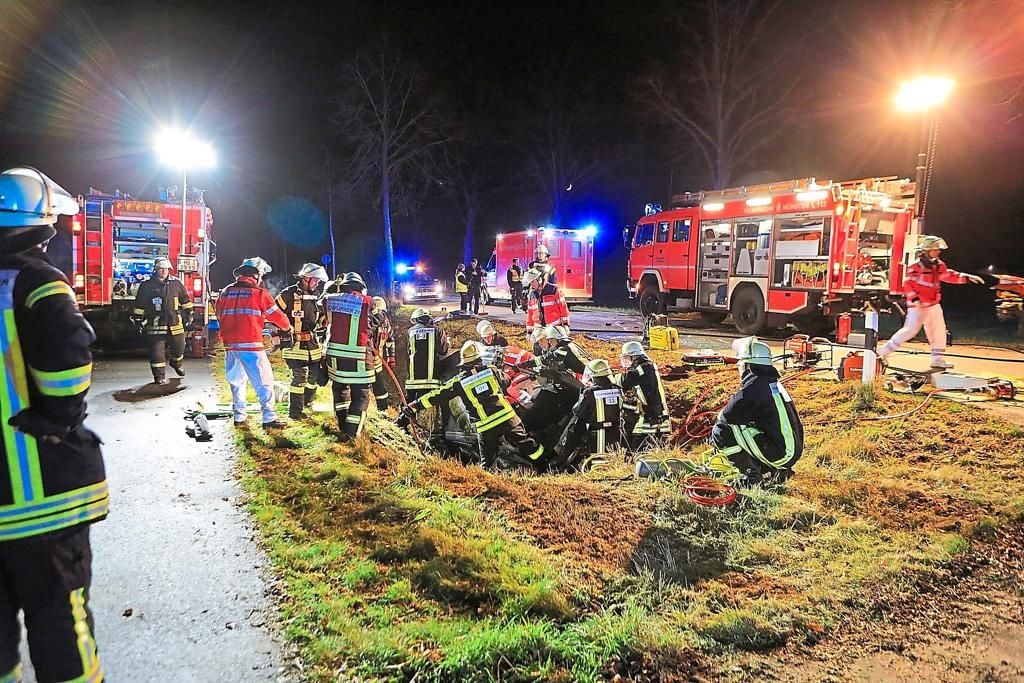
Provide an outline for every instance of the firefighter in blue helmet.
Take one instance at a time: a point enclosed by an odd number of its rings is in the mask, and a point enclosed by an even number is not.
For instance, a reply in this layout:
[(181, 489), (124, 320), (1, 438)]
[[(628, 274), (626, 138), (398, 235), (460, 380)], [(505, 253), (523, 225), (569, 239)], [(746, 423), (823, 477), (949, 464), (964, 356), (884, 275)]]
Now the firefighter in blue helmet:
[(75, 294), (62, 272), (50, 263), (44, 246), (53, 235), (58, 214), (76, 214), (80, 208), (70, 194), (36, 169), (16, 168), (0, 173), (0, 352), (5, 360), (0, 366), (0, 407), (3, 416), (0, 463), (0, 681), (21, 681), (19, 612), (23, 612), (36, 678), (39, 682), (104, 680), (93, 635), (93, 619), (88, 605), (91, 576), (90, 524), (107, 516), (108, 490), (99, 438), (83, 425), (86, 414), (85, 397), (91, 382), (93, 330), (77, 308)]
[(711, 436), (711, 444), (729, 459), (743, 476), (743, 484), (757, 484), (766, 481), (773, 483), (783, 482), (792, 475), (794, 465), (801, 456), (803, 444), (803, 429), (792, 399), (780, 381), (780, 375), (773, 365), (771, 348), (753, 336), (734, 341), (742, 385), (719, 414)]

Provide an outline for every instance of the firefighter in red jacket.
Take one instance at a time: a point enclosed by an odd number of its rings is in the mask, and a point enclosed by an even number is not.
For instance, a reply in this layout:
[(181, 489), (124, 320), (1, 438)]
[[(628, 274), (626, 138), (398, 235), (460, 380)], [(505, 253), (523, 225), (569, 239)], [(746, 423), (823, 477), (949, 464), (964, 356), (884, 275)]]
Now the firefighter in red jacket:
[(272, 369), (263, 342), (264, 321), (268, 321), (288, 334), (293, 331), (288, 318), (279, 308), (271, 294), (261, 287), (262, 278), (272, 269), (261, 257), (246, 258), (239, 267), (234, 270), (235, 282), (220, 291), (215, 309), (221, 325), (221, 337), (226, 350), (225, 357), (226, 378), (231, 390), (234, 425), (239, 426), (246, 424), (246, 381), (252, 384), (261, 404), (263, 428), (268, 429), (282, 428), (285, 424), (276, 416), (273, 386), (274, 381)]
[(568, 306), (559, 288), (555, 284), (547, 282), (540, 271), (535, 269), (530, 269), (523, 275), (523, 285), (529, 289), (526, 325), (526, 331), (528, 335), (532, 335), (548, 326), (563, 326), (568, 329), (570, 323)]
[(319, 289), (330, 279), (324, 268), (316, 263), (305, 263), (296, 274), (297, 282), (281, 291), (275, 302), (289, 319), (293, 330), (290, 342), (282, 344), (282, 355), (292, 374), (289, 390), (289, 416), (292, 420), (301, 418), (304, 410), (312, 403), (318, 386), (310, 376), (311, 369), (318, 368), (322, 358), (321, 345), (317, 335), (322, 332), (325, 323), (320, 301)]
[(904, 324), (879, 351), (880, 358), (884, 359), (906, 341), (916, 336), (923, 326), (931, 348), (931, 364), (933, 368), (945, 369), (951, 367), (944, 359), (947, 334), (941, 302), (941, 283), (960, 284), (972, 283), (984, 284), (984, 280), (977, 276), (952, 270), (939, 258), (942, 250), (947, 249), (949, 245), (939, 236), (922, 236), (917, 252), (920, 258), (908, 267), (903, 286), (906, 293), (907, 315)]
[(78, 202), (41, 172), (30, 168), (14, 168), (0, 174), (0, 370), (0, 405), (2, 412), (0, 447), (0, 681), (21, 681), (19, 612), (23, 612), (36, 679), (42, 683), (58, 681), (103, 681), (104, 674), (97, 653), (89, 601), (91, 571), (90, 524), (106, 517), (108, 510), (108, 489), (98, 437), (84, 426), (87, 392), (91, 383), (93, 330), (77, 308), (75, 294), (63, 273), (49, 262), (44, 247), (53, 235), (58, 214), (73, 215), (79, 211)]
[(169, 259), (161, 257), (154, 260), (154, 274), (139, 286), (132, 315), (133, 320), (144, 325), (149, 344), (151, 370), (155, 384), (166, 385), (166, 366), (168, 362), (179, 376), (184, 376), (183, 362), (185, 345), (185, 330), (191, 323), (193, 304), (191, 297), (182, 282), (169, 274), (172, 265)]
[(328, 322), (326, 356), (328, 376), (332, 382), (334, 406), (342, 441), (349, 441), (360, 435), (365, 422), (365, 415), (369, 405), (371, 388), (374, 382), (374, 354), (372, 345), (370, 320), (373, 303), (371, 298), (365, 294), (365, 282), (358, 273), (350, 272), (338, 284), (339, 293), (328, 295), (325, 299), (325, 306)]
[(387, 302), (383, 297), (375, 296), (372, 300), (371, 320), (374, 356), (374, 378), (373, 390), (376, 406), (379, 411), (386, 411), (390, 405), (390, 395), (389, 391), (390, 381), (384, 368), (385, 362), (392, 370), (396, 364), (394, 331), (387, 310)]

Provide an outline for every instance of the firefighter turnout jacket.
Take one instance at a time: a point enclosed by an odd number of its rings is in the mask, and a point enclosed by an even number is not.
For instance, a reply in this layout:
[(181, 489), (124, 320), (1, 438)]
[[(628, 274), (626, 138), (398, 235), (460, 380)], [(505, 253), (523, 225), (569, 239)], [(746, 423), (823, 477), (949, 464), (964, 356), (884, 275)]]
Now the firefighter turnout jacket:
[(215, 309), (221, 326), (220, 335), (227, 351), (256, 351), (264, 349), (263, 339), (263, 328), (265, 319), (283, 330), (290, 330), (289, 318), (279, 308), (271, 295), (257, 283), (256, 279), (246, 276), (239, 276), (235, 282), (220, 291)]
[(328, 319), (328, 326), (326, 352), (328, 377), (336, 383), (351, 385), (372, 385), (374, 380), (374, 354), (372, 346), (370, 321), (373, 298), (359, 292), (345, 292), (325, 296), (325, 309)]
[(555, 285), (548, 283), (538, 290), (530, 291), (527, 311), (526, 328), (527, 335), (532, 333), (535, 328), (541, 328), (551, 325), (569, 326), (569, 312), (567, 304), (559, 288)]
[(907, 303), (911, 305), (919, 303), (926, 307), (938, 304), (941, 300), (941, 283), (960, 284), (966, 284), (968, 280), (965, 274), (951, 269), (940, 259), (930, 260), (925, 254), (920, 259), (909, 265), (903, 284)]
[(164, 281), (153, 276), (139, 285), (134, 304), (133, 317), (142, 318), (148, 335), (177, 335), (184, 334), (184, 322), (191, 318), (193, 302), (183, 283), (173, 276), (168, 276)]
[(40, 249), (16, 254), (0, 254), (0, 348), (4, 361), (0, 366), (0, 430), (3, 434), (0, 464), (0, 542), (30, 537), (102, 519), (108, 514), (108, 490), (98, 437), (82, 425), (86, 412), (85, 396), (90, 386), (92, 367), (90, 344), (96, 339), (92, 329), (77, 307), (75, 294), (64, 275), (48, 262)]
[(504, 394), (504, 389), (508, 387), (509, 381), (506, 375), (482, 364), (478, 364), (469, 368), (463, 367), (459, 373), (439, 387), (421, 397), (410, 406), (413, 410), (428, 409), (435, 405), (442, 405), (454, 398), (460, 398), (474, 422), (478, 433), (482, 434), (488, 431), (511, 421), (518, 422), (518, 417)]
[[(774, 367), (747, 363), (741, 381), (741, 387), (719, 414), (714, 432), (730, 431), (736, 445), (732, 448), (745, 452), (761, 464), (772, 469), (791, 469), (801, 455), (803, 446), (803, 428), (793, 402), (785, 388), (779, 381), (780, 375)], [(732, 455), (727, 447), (725, 454)]]
[(624, 391), (635, 389), (642, 414), (641, 420), (634, 429), (634, 433), (643, 433), (654, 430), (653, 426), (664, 422), (667, 418), (667, 403), (663, 383), (657, 368), (653, 362), (648, 357), (641, 357), (629, 370), (622, 375), (620, 385)]
[(375, 315), (371, 313), (372, 344), (374, 351), (374, 372), (382, 372), (384, 362), (393, 367), (395, 363), (396, 349), (393, 327), (387, 313), (383, 312)]
[(559, 340), (555, 348), (543, 354), (542, 361), (546, 363), (554, 362), (559, 364), (569, 371), (581, 376), (586, 368), (587, 361), (583, 350), (574, 342), (570, 340)]
[(623, 392), (608, 377), (598, 377), (592, 385), (584, 387), (577, 402), (572, 410), (572, 416), (564, 431), (559, 449), (565, 457), (571, 456), (583, 434), (590, 434), (590, 452), (594, 454), (605, 454), (610, 447), (619, 446), (622, 427)]
[(289, 318), (292, 328), (291, 343), (282, 348), (282, 355), (284, 359), (298, 360), (310, 362), (319, 361), (323, 355), (317, 333), (325, 327), (325, 320), (319, 298), (316, 294), (303, 291), (300, 285), (297, 283), (282, 290), (276, 300), (277, 307)]
[(417, 323), (410, 328), (408, 334), (409, 356), (408, 374), (405, 388), (410, 391), (431, 391), (440, 387), (440, 361), (451, 353), (450, 341), (442, 328)]

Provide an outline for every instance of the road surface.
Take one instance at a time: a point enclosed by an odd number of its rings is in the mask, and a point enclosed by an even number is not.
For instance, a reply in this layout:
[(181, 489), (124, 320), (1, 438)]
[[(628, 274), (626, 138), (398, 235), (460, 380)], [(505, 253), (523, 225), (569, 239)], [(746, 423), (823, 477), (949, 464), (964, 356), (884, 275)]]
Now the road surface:
[[(275, 609), (268, 595), (267, 562), (254, 539), (256, 532), (246, 512), (238, 506), (240, 494), (233, 472), (235, 458), (225, 422), (211, 422), (215, 439), (199, 444), (184, 434), (183, 408), (198, 401), (217, 402), (207, 361), (188, 359), (183, 390), (164, 395), (140, 388), (152, 380), (146, 359), (96, 359), (86, 424), (102, 437), (112, 501), (110, 518), (93, 527), (94, 577), (91, 602), (96, 622), (96, 637), (107, 680), (115, 682), (287, 681), (281, 647), (272, 633)], [(30, 666), (25, 680), (34, 681)]]

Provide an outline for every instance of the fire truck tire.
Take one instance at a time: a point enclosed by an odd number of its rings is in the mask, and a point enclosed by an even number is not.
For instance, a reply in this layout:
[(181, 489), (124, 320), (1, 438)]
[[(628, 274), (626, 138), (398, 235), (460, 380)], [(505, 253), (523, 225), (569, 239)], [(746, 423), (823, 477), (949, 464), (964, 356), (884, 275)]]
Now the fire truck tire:
[(699, 311), (699, 316), (702, 322), (711, 325), (717, 325), (722, 323), (729, 314), (726, 312), (708, 311)]
[(767, 318), (764, 301), (760, 290), (754, 287), (746, 287), (733, 294), (731, 308), (731, 312), (734, 323), (739, 332), (745, 335), (753, 335), (761, 333), (766, 328)]
[(647, 285), (642, 290), (639, 299), (639, 305), (640, 313), (644, 316), (659, 314), (664, 314), (666, 310), (666, 302), (662, 294), (656, 285)]

